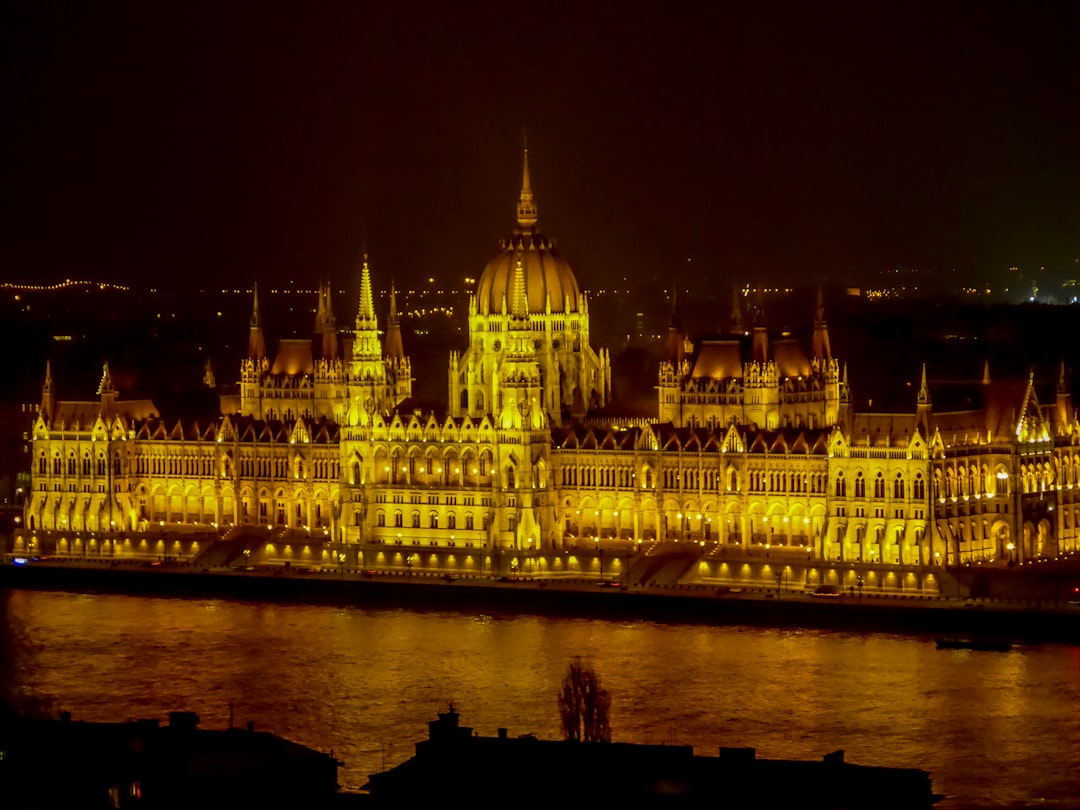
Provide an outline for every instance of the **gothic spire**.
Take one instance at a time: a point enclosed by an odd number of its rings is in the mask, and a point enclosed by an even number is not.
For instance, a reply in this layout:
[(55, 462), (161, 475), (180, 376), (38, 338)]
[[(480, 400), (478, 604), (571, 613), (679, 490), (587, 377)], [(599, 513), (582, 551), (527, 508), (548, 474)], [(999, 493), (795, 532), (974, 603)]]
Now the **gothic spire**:
[(51, 421), (55, 413), (56, 399), (55, 389), (51, 371), (51, 361), (47, 360), (45, 379), (43, 386), (42, 393), (41, 411), (44, 417), (47, 422)]
[(115, 391), (108, 362), (106, 361), (103, 366), (103, 374), (97, 390), (97, 395), (104, 395), (113, 394)]
[(926, 365), (924, 362), (922, 368), (920, 388), (917, 397), (917, 404), (921, 406), (930, 405), (930, 397), (927, 384)]
[(741, 335), (745, 332), (739, 286), (735, 284), (732, 289), (732, 306), (730, 316), (730, 330), (733, 335)]
[(253, 293), (253, 311), (250, 323), (248, 353), (248, 357), (255, 360), (262, 360), (266, 355), (266, 343), (262, 327), (258, 296), (257, 283), (255, 283)]
[(812, 350), (815, 357), (828, 359), (832, 356), (825, 314), (823, 290), (819, 285), (817, 292), (817, 296), (813, 336), (812, 341)]
[(387, 320), (385, 351), (387, 357), (401, 360), (405, 357), (400, 329), (400, 321), (397, 309), (396, 298), (396, 289), (392, 280), (390, 292), (390, 305)]
[(538, 212), (534, 201), (530, 178), (528, 162), (528, 150), (526, 145), (523, 151), (523, 173), (522, 186), (517, 207), (517, 220), (520, 231), (529, 232), (535, 231), (538, 220)]
[(361, 279), (361, 290), (356, 323), (357, 329), (377, 329), (374, 309), (368, 255), (364, 252)]
[(250, 325), (252, 328), (261, 327), (261, 319), (258, 295), (257, 282), (255, 282), (253, 286), (253, 313), (250, 321)]
[(525, 270), (523, 260), (523, 254), (519, 253), (517, 257), (511, 284), (510, 314), (516, 318), (527, 318), (529, 309), (528, 305)]

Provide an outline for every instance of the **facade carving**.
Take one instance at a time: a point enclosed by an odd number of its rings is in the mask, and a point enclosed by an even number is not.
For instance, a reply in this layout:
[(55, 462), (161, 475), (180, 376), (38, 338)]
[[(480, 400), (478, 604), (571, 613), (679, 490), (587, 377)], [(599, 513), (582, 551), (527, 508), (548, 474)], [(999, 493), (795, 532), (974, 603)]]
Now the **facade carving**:
[(384, 339), (373, 306), (371, 272), (365, 257), (353, 332), (338, 331), (328, 287), (320, 292), (313, 339), (281, 341), (274, 359), (267, 352), (257, 290), (238, 397), (224, 397), (218, 418), (164, 420), (152, 401), (122, 399), (105, 366), (96, 399), (58, 401), (50, 366), (32, 436), (33, 484), (17, 543), (29, 550), (51, 541), (59, 554), (199, 556), (213, 542), (259, 531), (259, 542), (246, 548), (268, 559), (363, 567), (427, 567), (447, 571), (569, 571), (580, 552), (607, 553), (612, 572), (667, 543), (685, 544), (712, 573), (743, 558), (863, 565), (901, 577), (934, 566), (973, 562), (1007, 565), (1078, 549), (1080, 434), (1062, 370), (1052, 406), (1040, 404), (1034, 380), (996, 383), (985, 373), (972, 410), (934, 412), (925, 371), (913, 412), (857, 413), (851, 405), (846, 370), (833, 355), (820, 299), (808, 346), (790, 338), (772, 339), (761, 321), (745, 332), (739, 311), (729, 335), (686, 348), (681, 334), (659, 370), (656, 418), (590, 420), (588, 413), (611, 400), (609, 353), (590, 347), (588, 300), (552, 242), (539, 234), (526, 160), (515, 233), (486, 268), (469, 303), (469, 346), (450, 354), (446, 413), (422, 413), (411, 408), (411, 367), (402, 345), (393, 290)]

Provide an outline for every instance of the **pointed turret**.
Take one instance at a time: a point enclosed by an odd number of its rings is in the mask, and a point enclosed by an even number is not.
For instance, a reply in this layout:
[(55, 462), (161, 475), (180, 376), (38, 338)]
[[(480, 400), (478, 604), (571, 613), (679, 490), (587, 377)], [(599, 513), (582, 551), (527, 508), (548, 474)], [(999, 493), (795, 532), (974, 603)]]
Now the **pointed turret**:
[(513, 276), (511, 280), (510, 305), (510, 315), (517, 319), (528, 319), (528, 302), (526, 288), (526, 279), (524, 263), (525, 257), (524, 253), (519, 253), (516, 262)]
[(742, 335), (745, 331), (745, 327), (743, 319), (742, 305), (739, 286), (737, 284), (732, 287), (732, 306), (730, 314), (729, 329), (732, 335)]
[(1073, 412), (1071, 404), (1071, 396), (1066, 378), (1065, 363), (1062, 359), (1056, 391), (1055, 428), (1058, 435), (1067, 435), (1072, 432)]
[(930, 396), (927, 383), (926, 364), (923, 362), (922, 367), (920, 388), (917, 395), (917, 404), (920, 406), (926, 406), (930, 404)]
[(51, 422), (55, 414), (56, 406), (56, 400), (55, 389), (51, 371), (51, 360), (47, 360), (45, 378), (42, 391), (41, 411), (42, 415), (46, 422)]
[(988, 385), (991, 383), (990, 368), (988, 358), (984, 362), (984, 369), (982, 381), (982, 385)]
[(758, 309), (756, 313), (752, 339), (752, 358), (755, 362), (764, 363), (768, 361), (768, 335), (763, 310)]
[(387, 357), (399, 361), (405, 357), (400, 328), (400, 321), (397, 309), (396, 298), (396, 288), (392, 281), (390, 292), (390, 305), (387, 320), (385, 351)]
[(825, 318), (824, 300), (822, 287), (818, 286), (812, 346), (813, 357), (829, 359), (831, 355), (831, 351), (827, 326)]
[(203, 384), (208, 388), (212, 389), (216, 387), (216, 379), (212, 369), (211, 359), (207, 358), (204, 368), (204, 373)]
[(684, 358), (684, 336), (678, 310), (678, 294), (677, 284), (673, 287), (671, 310), (669, 318), (668, 332), (666, 346), (667, 360), (672, 363), (674, 368), (678, 370)]
[(356, 330), (377, 330), (377, 324), (374, 309), (368, 257), (365, 252), (363, 259), (361, 278), (361, 288), (356, 321)]
[(101, 380), (98, 387), (97, 392), (101, 399), (101, 407), (100, 412), (103, 418), (108, 419), (112, 415), (117, 397), (117, 393), (112, 380), (111, 373), (108, 362), (104, 362), (103, 371)]
[(106, 361), (103, 366), (103, 374), (97, 390), (98, 395), (104, 395), (116, 393), (115, 391), (108, 362)]
[(520, 232), (535, 232), (538, 221), (538, 212), (534, 201), (530, 178), (528, 162), (528, 150), (526, 145), (523, 151), (523, 173), (522, 186), (517, 207), (517, 220)]
[(325, 286), (320, 286), (319, 295), (319, 301), (316, 319), (316, 327), (315, 332), (321, 339), (321, 358), (327, 360), (336, 360), (339, 356), (339, 343), (335, 317), (333, 311), (331, 285), (328, 281)]
[(248, 353), (248, 357), (255, 360), (263, 360), (266, 356), (266, 343), (261, 321), (257, 284), (253, 288), (253, 311), (250, 323)]

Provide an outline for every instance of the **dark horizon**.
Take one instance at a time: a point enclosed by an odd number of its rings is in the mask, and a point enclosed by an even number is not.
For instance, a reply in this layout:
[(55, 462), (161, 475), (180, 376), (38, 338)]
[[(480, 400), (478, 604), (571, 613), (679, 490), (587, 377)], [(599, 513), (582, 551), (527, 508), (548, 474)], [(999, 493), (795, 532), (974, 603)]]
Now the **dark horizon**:
[(3, 14), (3, 84), (8, 105), (0, 242), (6, 281), (52, 281), (71, 277), (135, 284), (314, 285), (323, 278), (349, 288), (366, 247), (376, 277), (413, 285), (431, 276), (445, 285), (478, 274), (512, 226), (525, 131), (542, 230), (556, 237), (586, 288), (657, 278), (867, 284), (889, 271), (912, 270), (984, 284), (1004, 277), (1010, 266), (1074, 278), (1080, 253), (1080, 105), (1076, 4), (1062, 2), (837, 4), (825, 12), (796, 4), (658, 15), (645, 7), (506, 9), (491, 4), (465, 11), (435, 5), (369, 12), (345, 5), (311, 10), (280, 3), (243, 8), (199, 4), (129, 9), (60, 2), (8, 8)]

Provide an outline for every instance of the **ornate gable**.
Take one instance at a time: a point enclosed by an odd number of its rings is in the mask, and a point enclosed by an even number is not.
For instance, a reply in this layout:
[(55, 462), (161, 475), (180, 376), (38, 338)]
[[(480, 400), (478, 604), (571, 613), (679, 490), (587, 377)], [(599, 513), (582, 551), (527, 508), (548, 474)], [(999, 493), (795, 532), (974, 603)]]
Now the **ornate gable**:
[(725, 452), (745, 453), (745, 444), (742, 436), (736, 429), (734, 425), (730, 425), (724, 437), (721, 450)]
[(289, 437), (289, 444), (311, 444), (311, 439), (310, 432), (303, 420), (298, 418), (294, 424)]

